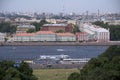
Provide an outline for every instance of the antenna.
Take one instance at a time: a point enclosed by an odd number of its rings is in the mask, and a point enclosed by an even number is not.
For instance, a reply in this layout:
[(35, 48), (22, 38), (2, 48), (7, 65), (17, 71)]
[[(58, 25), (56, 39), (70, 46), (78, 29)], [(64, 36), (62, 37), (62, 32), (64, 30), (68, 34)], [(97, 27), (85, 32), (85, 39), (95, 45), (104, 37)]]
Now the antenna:
[(98, 8), (98, 15), (97, 13), (98, 19), (99, 21), (100, 19), (100, 10)]
[(63, 3), (63, 14), (65, 11), (65, 7)]
[(63, 15), (65, 12), (65, 8), (64, 1), (62, 0), (62, 11)]
[(100, 14), (100, 10), (98, 8), (98, 17)]
[(88, 19), (89, 12), (87, 10), (86, 13), (86, 19)]

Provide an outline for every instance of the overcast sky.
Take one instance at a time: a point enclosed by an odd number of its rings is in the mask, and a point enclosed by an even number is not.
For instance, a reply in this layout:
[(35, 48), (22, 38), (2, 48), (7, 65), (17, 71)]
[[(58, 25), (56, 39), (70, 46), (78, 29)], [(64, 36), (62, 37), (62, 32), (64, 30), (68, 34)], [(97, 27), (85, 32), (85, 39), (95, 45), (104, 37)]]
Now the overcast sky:
[(0, 0), (0, 11), (5, 11), (14, 12), (18, 11), (16, 12), (42, 12), (57, 13), (63, 12), (68, 13), (74, 12), (77, 13), (82, 13), (88, 11), (91, 13), (97, 12), (98, 8), (102, 14), (104, 11), (104, 13), (108, 12), (111, 13), (120, 12), (120, 0)]

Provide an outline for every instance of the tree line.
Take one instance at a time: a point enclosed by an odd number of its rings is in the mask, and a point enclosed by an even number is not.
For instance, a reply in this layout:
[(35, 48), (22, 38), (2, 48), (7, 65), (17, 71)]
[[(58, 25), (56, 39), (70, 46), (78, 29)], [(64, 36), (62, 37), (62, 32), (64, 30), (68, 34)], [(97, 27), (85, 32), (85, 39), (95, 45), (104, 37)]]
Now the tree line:
[(98, 56), (98, 58), (93, 58), (82, 68), (84, 69), (81, 69), (79, 73), (75, 73), (77, 72), (71, 74), (68, 78), (68, 80), (120, 80), (120, 46), (116, 45), (114, 46), (110, 46), (105, 52)]
[[(10, 34), (16, 33), (17, 28), (18, 27), (10, 24), (12, 23), (8, 22), (1, 22), (0, 25), (0, 32), (5, 33), (12, 33)], [(30, 33), (35, 32), (40, 30), (43, 24), (44, 26), (45, 23), (49, 23), (45, 20), (41, 20), (39, 23), (35, 22), (34, 22), (30, 24), (35, 26), (35, 29), (30, 29), (26, 32)]]
[(8, 22), (1, 22), (0, 25), (0, 32), (5, 33), (11, 33), (11, 34), (16, 32), (17, 26), (10, 25), (12, 24)]

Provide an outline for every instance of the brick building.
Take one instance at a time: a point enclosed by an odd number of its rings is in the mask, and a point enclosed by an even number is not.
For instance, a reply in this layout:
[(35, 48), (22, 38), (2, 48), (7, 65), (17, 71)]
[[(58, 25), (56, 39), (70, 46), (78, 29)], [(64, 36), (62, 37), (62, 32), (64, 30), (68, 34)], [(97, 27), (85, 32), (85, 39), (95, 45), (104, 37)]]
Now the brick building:
[(41, 31), (51, 31), (55, 32), (61, 30), (65, 32), (72, 32), (73, 31), (73, 27), (72, 24), (44, 24), (41, 29)]

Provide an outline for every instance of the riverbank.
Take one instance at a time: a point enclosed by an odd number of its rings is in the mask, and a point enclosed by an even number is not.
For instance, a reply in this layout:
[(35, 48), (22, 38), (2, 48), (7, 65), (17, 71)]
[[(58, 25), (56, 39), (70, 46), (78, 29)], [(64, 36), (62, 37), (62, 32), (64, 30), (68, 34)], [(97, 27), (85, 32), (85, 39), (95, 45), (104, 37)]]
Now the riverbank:
[(36, 46), (34, 45), (39, 46), (105, 46), (116, 45), (120, 45), (120, 41), (111, 41), (109, 42), (11, 42), (7, 43), (9, 42), (3, 43), (1, 43), (0, 46), (19, 46), (17, 45), (22, 46), (33, 46), (31, 45)]

